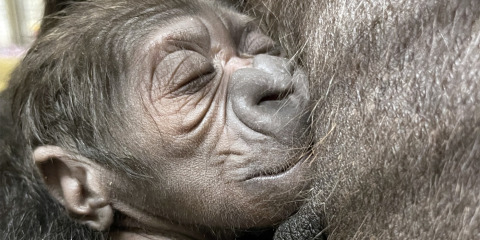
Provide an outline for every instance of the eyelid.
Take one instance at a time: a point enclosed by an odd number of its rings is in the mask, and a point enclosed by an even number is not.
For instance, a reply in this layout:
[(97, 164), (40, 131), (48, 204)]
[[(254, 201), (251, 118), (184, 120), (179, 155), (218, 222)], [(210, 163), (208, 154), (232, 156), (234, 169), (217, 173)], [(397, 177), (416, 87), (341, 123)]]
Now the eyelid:
[(199, 76), (206, 75), (205, 73), (210, 73), (214, 67), (213, 64), (209, 58), (197, 52), (190, 50), (177, 50), (166, 55), (155, 67), (152, 75), (153, 89), (156, 89), (166, 95), (172, 94), (173, 98), (176, 95), (185, 95), (182, 91), (182, 87), (197, 79)]
[(263, 33), (259, 29), (252, 31), (248, 32), (243, 36), (239, 46), (239, 50), (241, 54), (253, 55), (262, 54), (268, 54), (277, 55), (274, 53), (278, 52), (278, 46), (275, 41), (274, 41), (269, 37)]
[[(199, 53), (189, 50), (181, 51), (189, 55), (183, 57), (182, 61), (177, 64), (179, 64), (174, 70), (171, 75), (173, 87), (170, 92), (174, 95), (192, 94), (198, 91), (206, 85), (216, 75), (216, 70), (210, 59)], [(199, 85), (199, 81), (201, 82)]]
[(207, 52), (203, 47), (199, 45), (195, 42), (194, 41), (182, 40), (174, 39), (176, 40), (167, 40), (168, 43), (175, 49), (174, 51), (184, 50), (188, 50), (192, 51), (197, 52), (206, 56)]
[(216, 73), (215, 68), (213, 68), (213, 71), (209, 71), (209, 72), (205, 74), (203, 73), (196, 77), (189, 80), (184, 84), (180, 86), (174, 91), (173, 90), (172, 95), (180, 96), (183, 95), (190, 95), (195, 93), (199, 91), (209, 84), (214, 77)]

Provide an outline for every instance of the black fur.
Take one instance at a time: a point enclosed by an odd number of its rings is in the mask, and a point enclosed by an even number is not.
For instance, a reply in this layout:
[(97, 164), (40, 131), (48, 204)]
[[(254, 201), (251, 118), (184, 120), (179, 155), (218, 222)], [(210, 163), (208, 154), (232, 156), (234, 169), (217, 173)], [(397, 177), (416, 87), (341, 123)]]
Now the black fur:
[(310, 239), (322, 235), (332, 239), (478, 239), (480, 234), (480, 128), (480, 4), (477, 0), (369, 1), (253, 1), (247, 1), (255, 14), (263, 16), (273, 35), (281, 39), (283, 44), (309, 71), (318, 102), (315, 120), (317, 143), (315, 148), (317, 169), (317, 187), (307, 208), (282, 226), (277, 234), (277, 239)]
[(0, 239), (9, 240), (32, 239), (105, 239), (102, 233), (98, 233), (84, 226), (77, 224), (67, 216), (60, 205), (53, 200), (48, 192), (39, 180), (39, 176), (33, 168), (33, 162), (25, 155), (24, 146), (24, 140), (18, 132), (11, 117), (11, 90), (5, 90), (0, 97), (0, 140), (0, 184), (1, 188), (0, 201)]

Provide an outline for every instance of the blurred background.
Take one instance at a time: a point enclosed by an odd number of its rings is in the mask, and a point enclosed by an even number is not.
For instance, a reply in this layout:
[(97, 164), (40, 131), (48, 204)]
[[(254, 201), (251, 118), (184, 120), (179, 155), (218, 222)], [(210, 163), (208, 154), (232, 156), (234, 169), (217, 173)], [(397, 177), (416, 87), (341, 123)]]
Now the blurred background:
[(7, 82), (10, 73), (31, 43), (34, 40), (39, 28), (41, 18), (43, 14), (43, 0), (0, 0), (0, 91), (6, 87)]

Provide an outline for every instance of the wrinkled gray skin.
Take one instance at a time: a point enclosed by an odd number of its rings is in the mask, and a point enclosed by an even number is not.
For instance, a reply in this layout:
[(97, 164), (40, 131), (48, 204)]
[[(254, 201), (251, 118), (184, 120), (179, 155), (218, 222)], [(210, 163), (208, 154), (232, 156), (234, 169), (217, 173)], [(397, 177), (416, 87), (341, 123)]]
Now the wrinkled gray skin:
[(480, 239), (480, 85), (480, 3), (476, 0), (456, 0), (318, 1), (262, 1), (250, 0), (250, 4), (262, 15), (272, 32), (309, 71), (313, 91), (318, 101), (315, 113), (316, 142), (315, 149), (317, 170), (316, 188), (308, 205), (295, 216), (280, 226), (275, 239), (319, 239), (326, 235), (330, 239)]

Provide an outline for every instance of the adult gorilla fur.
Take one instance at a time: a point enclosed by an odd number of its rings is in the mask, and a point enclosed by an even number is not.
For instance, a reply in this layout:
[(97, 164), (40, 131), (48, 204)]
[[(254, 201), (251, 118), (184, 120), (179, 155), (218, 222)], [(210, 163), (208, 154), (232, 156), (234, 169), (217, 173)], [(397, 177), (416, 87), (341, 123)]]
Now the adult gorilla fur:
[(318, 168), (316, 187), (309, 204), (298, 214), (279, 228), (275, 237), (282, 239), (310, 239), (326, 235), (330, 239), (480, 239), (480, 2), (475, 0), (457, 0), (317, 1), (259, 1), (246, 1), (256, 9), (282, 43), (309, 71), (318, 101), (315, 118), (317, 141), (314, 149)]
[[(314, 150), (317, 159), (312, 165), (318, 168), (318, 177), (311, 201), (297, 214), (280, 226), (276, 235), (276, 239), (307, 239), (326, 237), (330, 239), (478, 239), (480, 234), (480, 3), (476, 0), (318, 1), (274, 0), (244, 0), (245, 10), (261, 17), (290, 53), (309, 70), (318, 102), (315, 115), (316, 143)], [(1, 133), (1, 192), (0, 221), (1, 239), (96, 239), (103, 236), (68, 221), (28, 169), (32, 166), (15, 145), (22, 139), (12, 139), (10, 120), (2, 116)], [(2, 102), (2, 112), (7, 112), (9, 103)]]

